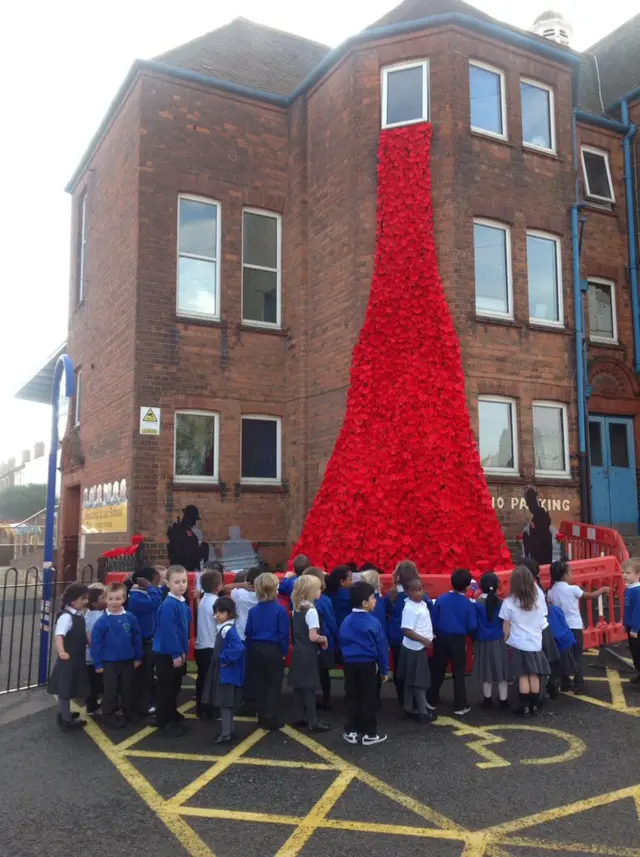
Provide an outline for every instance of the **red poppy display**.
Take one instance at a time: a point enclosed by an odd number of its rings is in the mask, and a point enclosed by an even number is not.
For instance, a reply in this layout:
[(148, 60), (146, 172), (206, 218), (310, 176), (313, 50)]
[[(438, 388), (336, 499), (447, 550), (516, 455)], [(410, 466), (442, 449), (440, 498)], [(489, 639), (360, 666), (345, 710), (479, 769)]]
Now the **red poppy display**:
[(447, 573), (458, 567), (478, 567), (480, 560), (493, 569), (512, 565), (485, 478), (468, 410), (460, 345), (438, 269), (434, 232), (430, 163), (432, 126), (426, 123), (382, 131), (379, 150), (377, 239), (375, 268), (366, 317), (352, 358), (351, 379), (344, 422), (320, 488), (293, 553), (307, 553), (314, 564), (331, 568), (339, 563), (371, 561), (388, 572), (404, 557), (416, 561), (422, 573)]

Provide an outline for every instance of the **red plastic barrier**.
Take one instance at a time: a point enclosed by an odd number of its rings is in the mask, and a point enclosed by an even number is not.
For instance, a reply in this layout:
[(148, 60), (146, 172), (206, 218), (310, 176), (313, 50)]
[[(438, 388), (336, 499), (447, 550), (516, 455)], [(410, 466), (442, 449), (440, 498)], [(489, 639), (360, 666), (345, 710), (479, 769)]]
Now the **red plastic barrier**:
[(629, 558), (628, 550), (620, 533), (613, 529), (569, 521), (562, 521), (559, 530), (566, 538), (567, 554), (570, 560), (579, 560), (597, 558), (604, 556), (614, 556), (620, 564)]

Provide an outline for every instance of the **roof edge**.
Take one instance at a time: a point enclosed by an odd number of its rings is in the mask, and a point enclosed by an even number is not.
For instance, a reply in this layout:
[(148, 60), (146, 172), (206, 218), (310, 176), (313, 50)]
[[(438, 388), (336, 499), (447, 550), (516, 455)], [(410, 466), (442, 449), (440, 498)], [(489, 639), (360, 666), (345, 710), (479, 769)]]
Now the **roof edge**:
[(627, 133), (630, 127), (626, 124), (617, 120), (591, 113), (582, 109), (575, 109), (575, 117), (577, 121), (592, 125), (620, 133)]
[(625, 95), (613, 104), (608, 107), (607, 110), (615, 110), (621, 107), (623, 101), (628, 102), (638, 100), (640, 99), (640, 86), (638, 86)]

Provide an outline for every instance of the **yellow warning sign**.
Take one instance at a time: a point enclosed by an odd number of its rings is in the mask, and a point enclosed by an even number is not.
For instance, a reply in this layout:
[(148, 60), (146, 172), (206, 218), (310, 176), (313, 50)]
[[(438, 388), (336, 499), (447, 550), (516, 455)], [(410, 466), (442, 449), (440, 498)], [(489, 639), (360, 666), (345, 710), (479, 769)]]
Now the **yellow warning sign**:
[(140, 434), (144, 435), (157, 436), (160, 434), (160, 408), (145, 406), (140, 407)]

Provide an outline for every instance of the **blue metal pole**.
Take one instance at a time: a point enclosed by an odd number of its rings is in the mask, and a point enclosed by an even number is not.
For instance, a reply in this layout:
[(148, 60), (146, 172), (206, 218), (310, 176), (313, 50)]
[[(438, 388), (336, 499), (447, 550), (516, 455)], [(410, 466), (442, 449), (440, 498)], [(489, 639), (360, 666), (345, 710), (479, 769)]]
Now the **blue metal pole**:
[(43, 590), (41, 612), (39, 666), (39, 683), (43, 684), (47, 682), (51, 626), (51, 618), (54, 589), (53, 549), (54, 543), (54, 524), (56, 493), (57, 461), (59, 438), (58, 426), (60, 389), (63, 376), (65, 385), (65, 395), (71, 399), (75, 394), (75, 376), (73, 363), (70, 357), (65, 354), (59, 357), (55, 367), (51, 394), (52, 414), (47, 493), (47, 502), (45, 526), (43, 568)]
[(640, 301), (638, 291), (638, 241), (635, 218), (635, 193), (634, 189), (631, 144), (637, 130), (636, 125), (629, 122), (629, 111), (627, 99), (622, 99), (621, 106), (623, 124), (627, 125), (627, 132), (623, 141), (625, 190), (627, 214), (627, 222), (629, 253), (629, 268), (634, 338), (634, 369), (636, 373), (640, 373)]

